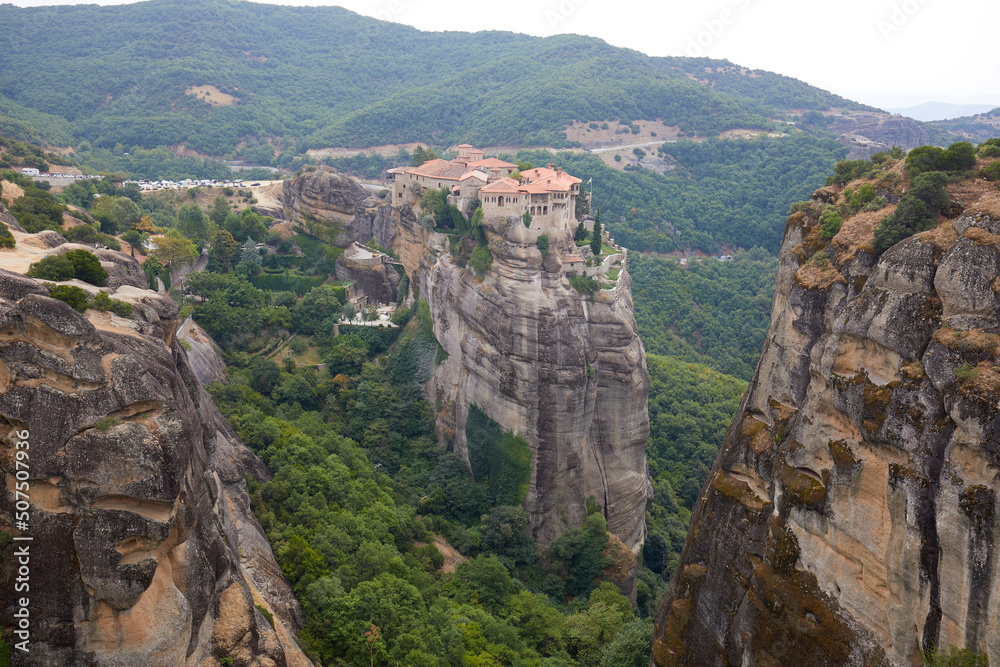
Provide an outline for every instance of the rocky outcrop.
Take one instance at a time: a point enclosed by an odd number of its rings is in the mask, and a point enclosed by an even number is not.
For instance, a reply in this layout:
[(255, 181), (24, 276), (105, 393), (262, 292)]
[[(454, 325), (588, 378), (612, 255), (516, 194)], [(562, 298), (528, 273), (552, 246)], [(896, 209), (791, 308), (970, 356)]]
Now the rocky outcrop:
[[(0, 498), (0, 529), (9, 536), (30, 536), (31, 651), (17, 665), (219, 665), (222, 658), (232, 658), (233, 665), (309, 665), (293, 641), (302, 616), (249, 508), (245, 472), (266, 480), (269, 471), (242, 444), (201, 387), (176, 336), (177, 307), (172, 300), (128, 285), (114, 290), (114, 297), (134, 304), (131, 318), (90, 310), (83, 315), (51, 297), (38, 282), (0, 270), (0, 464), (9, 483)], [(17, 440), (29, 442), (27, 474), (31, 507), (28, 527), (14, 525)], [(0, 560), (0, 587), (12, 592), (17, 571), (10, 541), (4, 540)], [(273, 611), (276, 629), (272, 629), (255, 605)], [(12, 597), (4, 596), (5, 616), (12, 618)]]
[(354, 180), (329, 167), (319, 167), (301, 174), (284, 182), (281, 199), (285, 219), (289, 221), (297, 228), (316, 237), (345, 248), (355, 241), (363, 244), (374, 237), (382, 247), (393, 247), (396, 232), (389, 203)]
[(387, 304), (396, 303), (397, 293), (401, 280), (399, 273), (394, 269), (389, 256), (355, 245), (353, 245), (337, 258), (335, 265), (335, 275), (338, 280), (355, 282), (355, 292), (367, 298), (368, 304)]
[(920, 123), (905, 116), (871, 112), (858, 112), (848, 115), (836, 115), (828, 128), (840, 135), (840, 141), (852, 147), (847, 159), (861, 159), (896, 146), (906, 150), (930, 144), (930, 136)]
[[(418, 269), (420, 296), (428, 301), (435, 336), (447, 355), (428, 384), (431, 403), (440, 406), (439, 429), (453, 438), (455, 451), (468, 458), (465, 428), (470, 406), (476, 406), (505, 429), (525, 438), (531, 450), (530, 482), (524, 503), (534, 538), (543, 549), (570, 524), (580, 525), (587, 514), (586, 501), (592, 496), (603, 509), (610, 531), (636, 554), (645, 538), (644, 512), (652, 495), (645, 459), (645, 445), (649, 431), (647, 404), (649, 383), (644, 351), (633, 316), (629, 275), (625, 268), (613, 289), (599, 290), (592, 301), (572, 289), (559, 259), (572, 248), (572, 229), (546, 230), (551, 247), (545, 259), (535, 245), (540, 232), (528, 229), (519, 220), (483, 223), (495, 263), (480, 281), (472, 270), (457, 266), (446, 246), (447, 236), (432, 234)], [(405, 209), (399, 214), (414, 223), (414, 216)], [(403, 249), (400, 255), (413, 257), (417, 252)]]
[(657, 615), (654, 665), (921, 665), (920, 650), (953, 645), (988, 654), (991, 664), (1000, 661), (1000, 584), (996, 550), (1000, 414), (998, 409), (1000, 332), (1000, 244), (995, 216), (974, 213), (901, 242), (874, 261), (869, 251), (826, 246), (832, 265), (822, 270), (809, 258), (824, 246), (815, 222), (798, 213), (789, 220), (782, 247), (770, 330), (755, 374), (695, 508), (681, 560)]
[(4, 223), (10, 230), (26, 233), (26, 230), (18, 223), (16, 219), (2, 201), (0, 201), (0, 222)]
[(200, 384), (207, 386), (216, 382), (227, 382), (226, 367), (211, 337), (189, 317), (182, 324), (178, 331), (178, 337), (187, 351), (188, 360), (194, 373)]
[[(52, 255), (60, 254), (74, 250), (82, 249), (95, 255), (100, 260), (102, 267), (109, 273), (105, 283), (106, 288), (115, 289), (122, 286), (131, 286), (144, 289), (149, 287), (148, 280), (137, 260), (127, 254), (112, 250), (96, 248), (92, 246), (66, 242), (64, 238), (53, 232), (48, 232), (48, 238), (53, 238), (53, 242), (57, 242), (53, 249)], [(54, 237), (56, 236), (63, 241), (59, 243)], [(41, 237), (45, 233), (37, 235)]]

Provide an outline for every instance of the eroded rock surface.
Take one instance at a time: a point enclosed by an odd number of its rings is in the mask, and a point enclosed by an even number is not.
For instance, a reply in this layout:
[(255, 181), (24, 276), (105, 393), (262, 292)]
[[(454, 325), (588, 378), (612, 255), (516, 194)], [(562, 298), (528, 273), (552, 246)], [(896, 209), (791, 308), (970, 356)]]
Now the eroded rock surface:
[[(38, 282), (0, 270), (0, 462), (8, 491), (0, 496), (0, 529), (9, 535), (31, 534), (31, 652), (18, 665), (218, 665), (221, 658), (232, 657), (235, 665), (309, 665), (292, 638), (302, 617), (250, 509), (244, 479), (246, 471), (266, 480), (268, 470), (242, 444), (200, 386), (176, 337), (176, 304), (164, 297), (133, 287), (120, 287), (113, 295), (136, 306), (131, 319), (89, 309), (84, 315), (51, 298)], [(29, 431), (31, 520), (28, 531), (18, 531), (11, 522), (14, 515), (15, 445), (20, 431)], [(16, 561), (6, 553), (0, 560), (0, 588), (13, 591)], [(276, 632), (255, 608), (255, 597), (275, 614)]]
[(753, 382), (728, 433), (692, 517), (689, 535), (677, 571), (657, 614), (654, 665), (921, 665), (920, 651), (939, 646), (969, 647), (1000, 663), (1000, 578), (997, 571), (997, 467), (1000, 463), (1000, 358), (1000, 298), (997, 279), (1000, 251), (995, 220), (986, 215), (967, 216), (901, 242), (875, 260), (864, 248), (845, 253), (830, 245), (831, 275), (818, 283), (807, 264), (820, 247), (817, 222), (797, 214), (790, 219), (781, 253), (771, 325)]
[(345, 248), (355, 241), (363, 244), (374, 237), (382, 247), (392, 247), (396, 232), (389, 203), (386, 199), (380, 199), (375, 192), (365, 188), (356, 181), (329, 167), (320, 167), (312, 171), (307, 171), (284, 183), (281, 198), (285, 218), (298, 228), (316, 237)]
[[(586, 515), (586, 498), (593, 497), (604, 510), (609, 530), (636, 553), (645, 539), (644, 512), (652, 494), (645, 461), (645, 446), (649, 430), (647, 403), (649, 383), (644, 351), (633, 316), (629, 273), (624, 266), (613, 290), (599, 290), (592, 301), (571, 288), (560, 258), (572, 250), (572, 229), (546, 230), (551, 247), (545, 260), (535, 245), (540, 232), (526, 228), (519, 222), (483, 222), (495, 261), (482, 280), (454, 263), (442, 235), (431, 236), (418, 269), (420, 296), (429, 303), (435, 336), (449, 357), (437, 367), (429, 386), (432, 403), (439, 405), (439, 428), (454, 437), (455, 450), (467, 458), (465, 426), (470, 406), (476, 406), (504, 428), (525, 437), (532, 451), (530, 484), (524, 504), (535, 540), (544, 548), (570, 524), (580, 525)], [(407, 208), (399, 213), (413, 236), (415, 216)], [(412, 258), (416, 253), (404, 250), (402, 255)]]

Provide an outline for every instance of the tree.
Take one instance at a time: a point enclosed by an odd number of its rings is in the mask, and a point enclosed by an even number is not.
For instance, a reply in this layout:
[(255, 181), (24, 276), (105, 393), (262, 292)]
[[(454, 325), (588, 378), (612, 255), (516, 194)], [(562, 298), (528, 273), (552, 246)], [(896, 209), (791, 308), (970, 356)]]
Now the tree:
[(199, 250), (204, 247), (209, 238), (210, 230), (209, 220), (197, 204), (193, 202), (181, 207), (178, 213), (175, 228), (178, 232), (195, 243)]
[(522, 507), (516, 506), (498, 505), (491, 510), (489, 515), (483, 522), (483, 533), (485, 546), (490, 550), (499, 555), (510, 559), (514, 563), (530, 563), (537, 558), (538, 552), (534, 542), (528, 533), (528, 522), (527, 515)]
[(529, 227), (532, 221), (532, 217), (529, 211), (525, 211), (522, 217), (522, 221), (525, 227)]
[(111, 205), (110, 212), (113, 223), (119, 232), (135, 228), (140, 224), (142, 217), (141, 211), (136, 203), (127, 197), (116, 197)]
[(310, 290), (302, 300), (298, 302), (292, 310), (292, 329), (298, 333), (313, 334), (330, 329), (339, 317), (342, 305), (338, 290), (332, 285), (321, 285)]
[(143, 238), (142, 233), (135, 229), (129, 229), (122, 234), (122, 239), (130, 245), (131, 252), (131, 256), (135, 258), (135, 248), (139, 247), (142, 252), (142, 245)]
[(231, 233), (221, 228), (213, 235), (208, 253), (208, 270), (218, 272), (228, 272), (232, 265), (234, 259), (240, 249), (240, 245), (233, 237)]
[(591, 246), (591, 250), (595, 258), (600, 257), (602, 246), (602, 229), (600, 219), (600, 210), (598, 209), (594, 218)]
[(199, 256), (195, 244), (174, 230), (170, 230), (166, 235), (156, 238), (153, 242), (155, 246), (150, 254), (172, 270), (177, 264), (192, 262)]
[(209, 219), (217, 226), (222, 226), (230, 212), (229, 206), (225, 198), (220, 195), (218, 195), (213, 202), (208, 214)]

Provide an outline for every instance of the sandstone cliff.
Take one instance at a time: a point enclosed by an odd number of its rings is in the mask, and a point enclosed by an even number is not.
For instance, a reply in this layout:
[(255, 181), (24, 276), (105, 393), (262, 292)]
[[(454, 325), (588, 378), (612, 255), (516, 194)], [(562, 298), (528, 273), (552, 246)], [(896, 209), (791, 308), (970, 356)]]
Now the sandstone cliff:
[(321, 167), (306, 172), (284, 182), (281, 198), (285, 218), (295, 227), (316, 237), (344, 248), (356, 241), (362, 244), (374, 238), (384, 247), (393, 247), (396, 232), (389, 203), (386, 199), (380, 199), (376, 193), (365, 188), (356, 181), (329, 167)]
[[(175, 335), (177, 308), (173, 301), (149, 291), (126, 286), (114, 291), (114, 297), (135, 305), (131, 319), (92, 310), (81, 314), (51, 297), (38, 282), (0, 270), (0, 463), (7, 480), (7, 493), (0, 495), (0, 530), (9, 535), (30, 534), (31, 652), (16, 665), (182, 665), (208, 667), (229, 656), (237, 666), (309, 665), (292, 636), (302, 616), (250, 509), (244, 479), (246, 470), (263, 479), (269, 472), (241, 443), (200, 386)], [(13, 526), (16, 432), (29, 430), (31, 521), (27, 532)], [(15, 564), (8, 539), (0, 563), (0, 578), (6, 618), (11, 619)], [(272, 628), (254, 605), (273, 611), (276, 629)]]
[[(789, 219), (781, 252), (771, 327), (750, 389), (744, 397), (694, 512), (680, 563), (657, 615), (654, 665), (921, 665), (920, 650), (953, 644), (988, 654), (991, 663), (1000, 663), (1000, 587), (996, 548), (1000, 413), (998, 409), (1000, 332), (1000, 217), (994, 193), (971, 181), (948, 186), (953, 196), (968, 205), (961, 217), (895, 245), (876, 261), (870, 251), (873, 227), (890, 208), (849, 219), (830, 245), (821, 239), (816, 220), (799, 212)], [(834, 202), (838, 193), (825, 189), (821, 197)]]
[[(610, 531), (637, 553), (645, 538), (644, 512), (652, 494), (645, 461), (645, 445), (649, 432), (647, 402), (649, 383), (644, 351), (633, 316), (629, 275), (625, 268), (613, 289), (599, 291), (592, 302), (571, 288), (560, 258), (572, 248), (572, 230), (547, 230), (551, 248), (545, 260), (535, 245), (539, 234), (517, 221), (483, 223), (495, 262), (481, 281), (472, 270), (457, 267), (446, 247), (447, 237), (432, 234), (417, 271), (421, 297), (428, 301), (435, 335), (449, 357), (437, 367), (428, 387), (432, 401), (439, 406), (439, 427), (454, 436), (455, 451), (467, 457), (465, 426), (470, 406), (476, 406), (505, 429), (525, 437), (531, 450), (531, 476), (525, 504), (534, 538), (544, 548), (570, 524), (580, 525), (586, 514), (586, 498), (593, 497), (604, 510)], [(415, 217), (405, 207), (400, 213), (410, 234), (416, 235)], [(412, 258), (412, 248), (401, 255)]]
[(391, 304), (396, 302), (398, 289), (401, 282), (400, 276), (390, 263), (389, 257), (380, 253), (372, 252), (365, 248), (353, 245), (337, 258), (335, 265), (335, 274), (338, 280), (354, 282), (356, 291), (367, 298), (369, 304)]

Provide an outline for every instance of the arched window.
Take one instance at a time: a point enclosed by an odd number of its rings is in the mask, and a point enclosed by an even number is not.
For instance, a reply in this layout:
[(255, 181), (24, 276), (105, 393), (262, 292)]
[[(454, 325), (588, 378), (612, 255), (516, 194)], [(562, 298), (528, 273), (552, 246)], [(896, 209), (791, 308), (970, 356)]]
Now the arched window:
[(498, 205), (502, 207), (504, 204), (504, 200), (502, 196), (501, 196), (499, 197), (498, 198)]
[(542, 215), (548, 215), (548, 207), (544, 205)]

